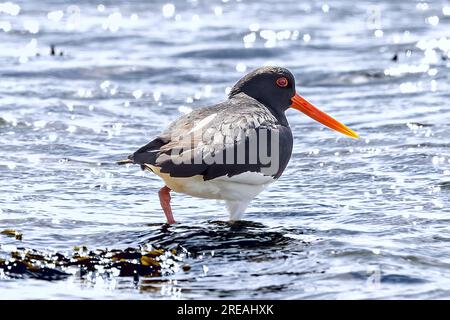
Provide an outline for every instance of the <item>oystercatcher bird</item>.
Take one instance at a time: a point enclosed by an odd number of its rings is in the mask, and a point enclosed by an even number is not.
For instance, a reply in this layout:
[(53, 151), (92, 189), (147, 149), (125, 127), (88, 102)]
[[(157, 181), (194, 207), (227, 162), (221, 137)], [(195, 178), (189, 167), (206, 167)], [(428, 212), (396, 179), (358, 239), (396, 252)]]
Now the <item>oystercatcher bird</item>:
[(124, 160), (117, 162), (121, 164), (131, 163), (141, 165), (142, 169), (150, 171), (162, 178), (165, 184), (159, 191), (160, 203), (169, 224), (175, 223), (170, 204), (170, 191), (183, 193), (194, 197), (225, 200), (230, 216), (230, 220), (239, 220), (252, 199), (281, 176), (290, 159), (293, 145), (293, 136), (284, 112), (290, 108), (297, 109), (317, 121), (352, 138), (358, 138), (357, 133), (318, 109), (302, 97), (296, 93), (294, 76), (287, 69), (279, 67), (262, 67), (251, 72), (238, 81), (231, 90), (227, 100), (216, 105), (197, 109), (177, 119), (162, 133)]

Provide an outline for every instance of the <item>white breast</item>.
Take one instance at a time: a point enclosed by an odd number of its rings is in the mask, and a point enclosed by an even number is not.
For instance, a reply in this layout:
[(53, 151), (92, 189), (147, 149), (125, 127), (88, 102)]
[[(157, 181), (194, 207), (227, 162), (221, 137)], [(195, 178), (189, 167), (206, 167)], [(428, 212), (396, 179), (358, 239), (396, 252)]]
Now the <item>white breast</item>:
[(236, 201), (247, 201), (252, 199), (265, 189), (271, 183), (275, 181), (271, 176), (264, 176), (263, 174), (255, 172), (247, 172), (237, 175), (231, 177), (223, 176), (213, 179), (205, 181), (201, 175), (186, 178), (180, 177), (172, 177), (168, 174), (159, 172), (159, 168), (153, 166), (149, 166), (155, 174), (161, 177), (169, 188), (176, 192), (184, 193), (195, 197), (213, 199)]

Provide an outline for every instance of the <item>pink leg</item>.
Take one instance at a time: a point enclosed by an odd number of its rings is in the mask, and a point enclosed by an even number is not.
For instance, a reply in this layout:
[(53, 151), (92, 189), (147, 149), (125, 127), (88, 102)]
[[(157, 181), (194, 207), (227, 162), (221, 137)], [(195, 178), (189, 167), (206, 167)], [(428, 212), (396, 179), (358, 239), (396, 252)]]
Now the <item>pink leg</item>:
[(171, 189), (169, 187), (165, 186), (164, 187), (160, 189), (159, 194), (160, 203), (163, 210), (166, 216), (168, 224), (174, 224), (175, 222), (172, 212), (170, 204), (171, 197), (170, 194)]

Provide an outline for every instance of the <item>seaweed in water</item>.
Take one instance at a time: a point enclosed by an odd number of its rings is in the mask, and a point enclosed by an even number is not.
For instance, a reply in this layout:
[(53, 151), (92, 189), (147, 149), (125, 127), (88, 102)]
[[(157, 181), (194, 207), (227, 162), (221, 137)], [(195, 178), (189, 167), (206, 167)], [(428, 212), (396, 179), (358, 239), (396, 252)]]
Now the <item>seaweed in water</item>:
[(115, 249), (111, 250), (107, 249), (99, 249), (91, 251), (84, 247), (75, 247), (73, 251), (68, 255), (64, 255), (60, 253), (48, 253), (42, 252), (32, 249), (20, 248), (10, 253), (10, 257), (5, 259), (0, 259), (0, 275), (13, 278), (19, 278), (28, 277), (45, 280), (57, 280), (64, 279), (73, 275), (78, 275), (82, 278), (90, 272), (96, 272), (104, 276), (135, 277), (144, 276), (148, 277), (159, 276), (165, 273), (169, 273), (178, 269), (178, 262), (182, 261), (183, 255), (178, 255), (175, 250), (167, 251), (162, 249), (128, 248), (123, 250)]

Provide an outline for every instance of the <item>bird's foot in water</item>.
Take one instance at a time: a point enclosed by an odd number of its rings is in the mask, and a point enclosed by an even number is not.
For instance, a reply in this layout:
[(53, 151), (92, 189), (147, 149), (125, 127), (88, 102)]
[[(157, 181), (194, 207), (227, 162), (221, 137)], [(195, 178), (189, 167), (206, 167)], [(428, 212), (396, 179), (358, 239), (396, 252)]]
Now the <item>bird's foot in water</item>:
[(159, 194), (160, 203), (163, 210), (166, 216), (168, 225), (169, 224), (175, 224), (176, 222), (173, 216), (170, 204), (171, 197), (170, 194), (171, 189), (169, 187), (165, 186), (164, 187), (160, 189)]

